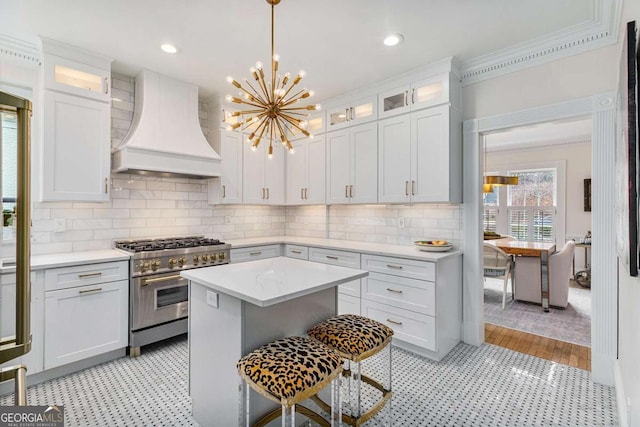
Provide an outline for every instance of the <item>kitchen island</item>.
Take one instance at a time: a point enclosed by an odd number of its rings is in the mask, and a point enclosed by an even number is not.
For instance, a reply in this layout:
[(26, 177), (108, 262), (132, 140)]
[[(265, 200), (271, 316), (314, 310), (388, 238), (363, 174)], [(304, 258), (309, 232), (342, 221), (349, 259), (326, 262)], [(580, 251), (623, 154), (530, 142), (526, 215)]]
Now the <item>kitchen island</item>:
[[(283, 257), (273, 258), (185, 271), (180, 274), (190, 281), (189, 306), (189, 393), (192, 399), (193, 417), (203, 426), (226, 426), (237, 425), (240, 407), (238, 389), (240, 382), (235, 363), (245, 354), (264, 344), (283, 337), (293, 335), (304, 336), (309, 327), (336, 314), (337, 298), (336, 286), (368, 275), (367, 271)], [(275, 407), (274, 403), (252, 392), (251, 406), (252, 422), (258, 419), (260, 415)]]

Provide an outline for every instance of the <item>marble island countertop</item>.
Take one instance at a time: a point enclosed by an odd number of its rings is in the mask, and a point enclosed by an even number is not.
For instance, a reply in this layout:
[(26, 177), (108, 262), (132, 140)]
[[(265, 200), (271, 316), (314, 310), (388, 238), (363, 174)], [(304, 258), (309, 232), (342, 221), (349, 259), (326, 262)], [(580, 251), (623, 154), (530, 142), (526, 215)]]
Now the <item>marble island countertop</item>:
[(362, 270), (335, 266), (285, 257), (278, 257), (233, 264), (229, 264), (183, 271), (181, 275), (185, 278), (215, 290), (261, 307), (266, 307), (296, 298), (367, 276), (369, 272)]
[(413, 245), (396, 245), (381, 243), (376, 243), (331, 239), (310, 238), (306, 237), (286, 236), (274, 236), (267, 237), (244, 239), (237, 239), (225, 240), (232, 245), (232, 249), (239, 248), (270, 244), (291, 244), (321, 248), (342, 250), (381, 255), (395, 256), (410, 259), (432, 261), (437, 261), (445, 258), (462, 254), (461, 250), (455, 248), (446, 252), (429, 252), (421, 251)]

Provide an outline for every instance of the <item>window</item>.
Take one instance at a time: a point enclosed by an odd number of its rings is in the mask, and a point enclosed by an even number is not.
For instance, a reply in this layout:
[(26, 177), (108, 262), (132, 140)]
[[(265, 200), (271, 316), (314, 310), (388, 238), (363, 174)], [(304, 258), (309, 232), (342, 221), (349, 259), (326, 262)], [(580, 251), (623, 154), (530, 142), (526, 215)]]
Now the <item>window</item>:
[(0, 178), (2, 183), (1, 190), (2, 197), (3, 229), (3, 240), (14, 238), (13, 226), (15, 219), (14, 213), (17, 195), (17, 119), (15, 113), (0, 113), (0, 140), (2, 147), (0, 154), (1, 160), (2, 174)]
[[(554, 242), (559, 231), (557, 222), (559, 174), (557, 166), (544, 168), (509, 170), (501, 172), (501, 174), (518, 176), (520, 183), (516, 186), (493, 187), (495, 192), (484, 194), (484, 207), (483, 224), (485, 230), (509, 235), (523, 241), (545, 241)], [(505, 210), (499, 207), (505, 205)]]

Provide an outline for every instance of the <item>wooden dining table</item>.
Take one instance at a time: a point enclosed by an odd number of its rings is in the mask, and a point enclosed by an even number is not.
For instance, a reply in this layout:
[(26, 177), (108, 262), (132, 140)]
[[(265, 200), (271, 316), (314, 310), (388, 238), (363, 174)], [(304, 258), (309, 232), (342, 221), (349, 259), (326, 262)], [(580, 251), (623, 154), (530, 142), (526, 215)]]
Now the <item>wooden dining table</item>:
[[(545, 312), (549, 312), (549, 275), (548, 264), (549, 256), (556, 251), (556, 244), (552, 242), (539, 242), (511, 241), (498, 240), (496, 241), (487, 241), (487, 243), (495, 244), (499, 248), (509, 255), (516, 256), (524, 256), (540, 258), (541, 277), (541, 293), (542, 307)], [(512, 281), (515, 274), (515, 271), (512, 276)]]

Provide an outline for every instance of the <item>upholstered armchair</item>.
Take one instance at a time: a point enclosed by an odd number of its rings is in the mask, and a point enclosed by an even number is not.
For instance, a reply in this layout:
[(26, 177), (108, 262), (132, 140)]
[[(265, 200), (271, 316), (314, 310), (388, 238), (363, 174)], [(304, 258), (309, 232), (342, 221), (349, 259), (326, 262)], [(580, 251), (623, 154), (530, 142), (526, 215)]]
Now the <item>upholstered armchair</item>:
[[(576, 244), (572, 241), (568, 241), (560, 251), (550, 255), (548, 264), (549, 272), (549, 304), (556, 307), (566, 308), (568, 304), (568, 293), (570, 281), (572, 263)], [(540, 259), (535, 257), (520, 256), (516, 257), (515, 268), (515, 299), (517, 300), (541, 303), (541, 284)]]

